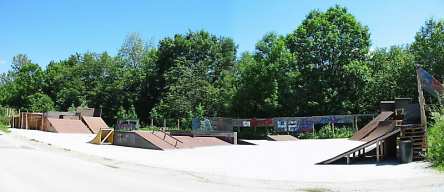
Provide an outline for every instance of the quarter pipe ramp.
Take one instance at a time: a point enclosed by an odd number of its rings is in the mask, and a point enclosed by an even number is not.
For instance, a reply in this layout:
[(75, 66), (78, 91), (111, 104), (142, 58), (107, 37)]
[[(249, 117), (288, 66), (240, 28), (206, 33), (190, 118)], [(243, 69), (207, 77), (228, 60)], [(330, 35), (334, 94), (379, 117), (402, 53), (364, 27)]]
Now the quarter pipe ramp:
[(92, 132), (95, 134), (97, 134), (100, 130), (101, 129), (106, 129), (110, 128), (108, 126), (101, 117), (96, 117), (82, 116), (82, 120), (91, 131)]
[(47, 118), (48, 124), (48, 128), (47, 130), (51, 132), (62, 133), (92, 133), (83, 123), (81, 120), (63, 119)]

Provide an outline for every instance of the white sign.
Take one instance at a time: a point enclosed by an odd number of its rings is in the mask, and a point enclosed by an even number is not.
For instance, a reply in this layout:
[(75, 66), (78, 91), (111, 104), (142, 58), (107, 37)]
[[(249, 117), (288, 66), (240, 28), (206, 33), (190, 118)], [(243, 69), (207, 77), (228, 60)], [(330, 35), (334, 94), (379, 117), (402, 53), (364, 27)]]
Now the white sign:
[(250, 127), (250, 121), (243, 121), (242, 124), (243, 127)]

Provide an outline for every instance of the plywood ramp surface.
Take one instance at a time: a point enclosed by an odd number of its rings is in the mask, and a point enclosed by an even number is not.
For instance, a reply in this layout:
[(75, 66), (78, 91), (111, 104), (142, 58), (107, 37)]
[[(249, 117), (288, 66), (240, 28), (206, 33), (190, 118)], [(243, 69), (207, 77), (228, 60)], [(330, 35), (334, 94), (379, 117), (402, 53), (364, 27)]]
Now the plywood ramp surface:
[(88, 127), (85, 126), (81, 120), (62, 119), (48, 118), (49, 126), (53, 129), (49, 131), (53, 131), (59, 133), (91, 133), (91, 132)]
[(370, 133), (378, 127), (380, 121), (384, 121), (388, 119), (393, 113), (392, 111), (383, 111), (376, 117), (362, 128), (353, 135), (350, 139), (353, 140), (361, 140), (368, 136)]
[(267, 138), (268, 140), (277, 141), (294, 141), (298, 140), (297, 138), (291, 135), (268, 135)]
[(171, 144), (162, 139), (162, 137), (160, 137), (149, 131), (136, 131), (135, 133), (140, 136), (144, 139), (151, 143), (153, 145), (163, 150), (171, 149), (175, 149), (174, 144)]
[(231, 144), (215, 137), (200, 137), (180, 136), (173, 136), (182, 142), (181, 144), (180, 142), (179, 148), (190, 148), (207, 146), (224, 145), (229, 145)]
[(101, 129), (105, 129), (109, 128), (108, 126), (101, 117), (95, 117), (83, 116), (82, 118), (86, 125), (93, 133), (97, 134), (100, 130)]
[(227, 145), (231, 144), (215, 137), (202, 137), (180, 136), (172, 136), (163, 132), (159, 132), (155, 131), (156, 132), (146, 131), (136, 131), (136, 135), (137, 134), (142, 137), (146, 140), (162, 150), (175, 149), (190, 148), (207, 146), (222, 145)]

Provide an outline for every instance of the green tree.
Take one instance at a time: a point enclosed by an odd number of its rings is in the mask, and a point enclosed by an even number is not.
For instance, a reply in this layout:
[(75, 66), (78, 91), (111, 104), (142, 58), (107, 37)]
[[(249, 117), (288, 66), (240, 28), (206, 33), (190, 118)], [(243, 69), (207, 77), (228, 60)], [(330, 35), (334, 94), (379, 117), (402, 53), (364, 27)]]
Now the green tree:
[(375, 109), (379, 101), (384, 100), (390, 100), (397, 97), (407, 97), (416, 98), (417, 91), (415, 66), (414, 61), (414, 55), (410, 52), (408, 47), (394, 46), (388, 49), (384, 48), (375, 50), (370, 53), (369, 65), (370, 67), (372, 80), (367, 83), (367, 87), (368, 93), (367, 92), (369, 106), (375, 106), (370, 109)]
[(28, 63), (21, 66), (19, 70), (14, 74), (14, 80), (8, 87), (9, 96), (7, 99), (9, 106), (17, 108), (24, 108), (24, 103), (26, 103), (27, 97), (33, 94), (42, 92), (44, 85), (44, 73), (38, 64)]
[(76, 55), (71, 55), (68, 59), (57, 62), (50, 62), (45, 72), (45, 92), (55, 103), (57, 109), (61, 111), (65, 111), (73, 104), (77, 107), (84, 100), (85, 92), (85, 81), (81, 77), (80, 63), (82, 62), (82, 54), (74, 54)]
[(430, 19), (425, 22), (424, 26), (421, 27), (420, 31), (416, 33), (415, 40), (411, 47), (412, 53), (414, 54), (415, 62), (430, 72), (440, 80), (444, 80), (444, 20), (438, 20)]
[(26, 104), (24, 105), (26, 105), (24, 109), (28, 111), (37, 112), (46, 112), (54, 110), (54, 103), (50, 97), (48, 95), (40, 93), (36, 93), (27, 97), (25, 102)]
[(237, 78), (236, 86), (237, 91), (233, 100), (234, 104), (233, 109), (235, 112), (236, 116), (248, 117), (252, 116), (259, 117), (267, 117), (279, 114), (290, 114), (298, 110), (293, 107), (294, 102), (291, 102), (294, 92), (292, 84), (297, 81), (298, 73), (295, 67), (293, 56), (287, 48), (286, 45), (285, 37), (272, 33), (267, 33), (256, 45), (256, 50), (253, 55), (246, 53), (242, 55), (236, 68)]
[(32, 63), (32, 62), (28, 57), (26, 54), (18, 54), (14, 56), (12, 62), (12, 70), (16, 72), (20, 70), (23, 65), (30, 63)]
[[(336, 6), (328, 9), (326, 12), (316, 11), (310, 12), (300, 26), (293, 32), (288, 35), (287, 40), (287, 45), (290, 50), (296, 56), (297, 69), (301, 72), (302, 78), (300, 86), (301, 91), (298, 98), (300, 101), (300, 107), (304, 110), (303, 114), (312, 115), (330, 113), (341, 113), (358, 112), (353, 110), (355, 102), (353, 98), (357, 97), (355, 90), (359, 85), (354, 85), (355, 81), (349, 81), (349, 77), (346, 69), (348, 65), (365, 64), (366, 56), (369, 50), (370, 42), (370, 35), (367, 27), (362, 25), (343, 7)], [(352, 77), (353, 80), (360, 77)]]
[(155, 108), (156, 113), (169, 117), (184, 117), (191, 112), (195, 110), (198, 105), (202, 105), (206, 111), (206, 115), (222, 115), (225, 107), (223, 98), (230, 98), (220, 91), (226, 88), (225, 78), (233, 68), (235, 60), (236, 47), (231, 39), (222, 37), (219, 38), (204, 31), (190, 32), (184, 35), (178, 34), (171, 38), (166, 38), (160, 41), (156, 66), (154, 69), (155, 75), (150, 80), (153, 102), (157, 104)]

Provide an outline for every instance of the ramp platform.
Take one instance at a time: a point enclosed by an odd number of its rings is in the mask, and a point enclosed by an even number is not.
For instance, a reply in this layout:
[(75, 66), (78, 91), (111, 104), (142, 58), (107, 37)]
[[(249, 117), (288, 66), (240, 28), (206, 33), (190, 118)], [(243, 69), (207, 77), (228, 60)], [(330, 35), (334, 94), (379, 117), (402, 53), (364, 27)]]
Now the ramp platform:
[(59, 133), (92, 133), (83, 123), (81, 120), (63, 119), (47, 118), (48, 122), (48, 131)]

